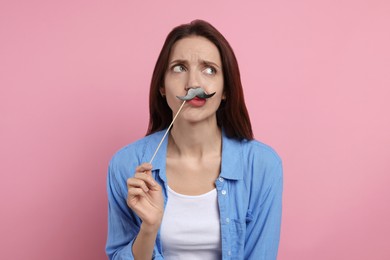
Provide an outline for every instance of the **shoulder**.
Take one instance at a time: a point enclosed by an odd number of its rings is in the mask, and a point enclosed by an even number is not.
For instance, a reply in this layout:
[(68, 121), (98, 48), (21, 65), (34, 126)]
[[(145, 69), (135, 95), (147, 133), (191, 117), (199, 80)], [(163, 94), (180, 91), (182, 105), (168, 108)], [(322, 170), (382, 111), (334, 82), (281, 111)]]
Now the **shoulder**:
[(133, 158), (137, 157), (142, 156), (144, 150), (148, 141), (148, 137), (144, 137), (144, 138), (139, 139), (121, 148), (117, 151), (116, 151), (112, 157), (111, 161), (112, 163), (116, 163)]
[(147, 156), (146, 154), (149, 153), (150, 147), (155, 147), (160, 135), (160, 131), (156, 133), (152, 134), (139, 139), (123, 147), (116, 152), (112, 157), (110, 161), (110, 168), (117, 171), (126, 171), (130, 169), (133, 171), (135, 167), (142, 163)]
[(279, 164), (282, 162), (281, 158), (274, 148), (264, 143), (254, 139), (255, 140), (242, 140), (241, 143), (244, 155), (248, 158), (250, 158), (263, 161), (264, 163)]
[(262, 142), (255, 139), (250, 140), (246, 139), (240, 139), (232, 138), (227, 136), (223, 130), (223, 151), (229, 154), (231, 158), (241, 157), (241, 160), (246, 161), (249, 159), (254, 160), (254, 159), (269, 163), (281, 163), (281, 159), (277, 152), (270, 146)]
[(281, 167), (282, 162), (280, 157), (276, 151), (270, 146), (256, 140), (245, 140), (247, 139), (240, 140), (223, 136), (222, 155), (222, 167), (224, 177), (235, 179), (244, 179), (247, 181), (254, 179), (273, 179), (278, 177), (276, 176), (281, 176)]
[(270, 146), (264, 143), (257, 140), (244, 140), (240, 142), (242, 146), (243, 155), (247, 163), (246, 167), (251, 174), (253, 179), (259, 178), (264, 181), (268, 181), (277, 180), (282, 178), (282, 160), (278, 153)]

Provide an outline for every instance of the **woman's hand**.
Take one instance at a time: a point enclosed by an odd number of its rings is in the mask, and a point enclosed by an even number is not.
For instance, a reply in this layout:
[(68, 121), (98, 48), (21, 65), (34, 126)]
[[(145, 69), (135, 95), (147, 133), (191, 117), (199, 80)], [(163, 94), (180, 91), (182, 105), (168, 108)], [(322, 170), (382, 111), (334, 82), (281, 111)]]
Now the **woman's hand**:
[(152, 165), (148, 163), (143, 163), (136, 168), (136, 172), (133, 178), (128, 178), (127, 183), (128, 191), (127, 204), (141, 219), (143, 228), (150, 229), (154, 229), (154, 230), (159, 228), (162, 220), (164, 209), (164, 199), (162, 193), (162, 189), (160, 185), (154, 180), (151, 173)]

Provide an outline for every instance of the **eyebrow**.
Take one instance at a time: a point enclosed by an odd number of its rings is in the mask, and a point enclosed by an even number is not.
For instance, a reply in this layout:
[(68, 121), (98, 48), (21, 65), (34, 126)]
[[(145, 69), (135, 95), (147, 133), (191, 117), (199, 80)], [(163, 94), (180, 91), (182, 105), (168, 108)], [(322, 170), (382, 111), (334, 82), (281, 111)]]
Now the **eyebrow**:
[[(170, 65), (175, 64), (188, 64), (188, 61), (186, 60), (180, 59), (176, 59), (172, 61), (168, 64)], [(213, 62), (212, 61), (200, 60), (200, 63), (207, 65), (212, 65), (218, 68), (220, 68), (220, 66)]]

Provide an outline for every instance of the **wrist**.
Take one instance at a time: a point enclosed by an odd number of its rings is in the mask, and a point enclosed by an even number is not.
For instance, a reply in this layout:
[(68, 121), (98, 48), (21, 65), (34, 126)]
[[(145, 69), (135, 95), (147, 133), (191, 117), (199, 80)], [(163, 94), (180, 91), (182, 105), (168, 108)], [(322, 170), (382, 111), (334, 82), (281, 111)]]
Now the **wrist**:
[(161, 225), (161, 221), (151, 224), (149, 223), (144, 223), (144, 222), (141, 224), (140, 231), (144, 233), (145, 234), (157, 234), (158, 231)]

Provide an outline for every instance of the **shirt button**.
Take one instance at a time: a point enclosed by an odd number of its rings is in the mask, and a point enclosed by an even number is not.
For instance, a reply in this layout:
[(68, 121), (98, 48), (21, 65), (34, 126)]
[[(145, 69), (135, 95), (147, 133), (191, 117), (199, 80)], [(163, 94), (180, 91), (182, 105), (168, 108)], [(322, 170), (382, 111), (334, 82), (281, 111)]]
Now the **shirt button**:
[(222, 195), (226, 195), (226, 190), (223, 190), (221, 191)]
[(230, 221), (230, 219), (228, 218), (226, 218), (226, 222), (229, 223)]
[(229, 251), (226, 253), (230, 256), (231, 255), (231, 251)]
[(221, 182), (225, 181), (224, 180), (224, 178), (220, 177), (217, 179)]

